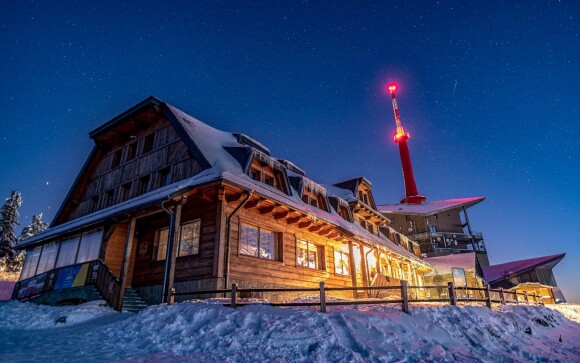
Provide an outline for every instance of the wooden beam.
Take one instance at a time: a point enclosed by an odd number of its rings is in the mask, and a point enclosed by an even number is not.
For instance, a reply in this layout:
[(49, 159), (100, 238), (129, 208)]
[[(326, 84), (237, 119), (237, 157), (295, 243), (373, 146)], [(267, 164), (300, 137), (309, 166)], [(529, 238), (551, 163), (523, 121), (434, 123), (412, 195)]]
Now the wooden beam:
[(233, 195), (231, 195), (226, 197), (226, 199), (228, 203), (235, 202), (241, 199), (243, 195), (243, 193), (237, 193)]
[(315, 232), (319, 230), (323, 227), (324, 224), (316, 224), (318, 225), (311, 226), (309, 229), (310, 232)]
[(340, 236), (340, 232), (335, 231), (335, 232), (330, 233), (327, 237), (327, 238), (331, 239), (335, 239), (335, 238)]
[(274, 219), (277, 220), (285, 218), (289, 215), (290, 211), (288, 210), (284, 211), (282, 211), (280, 212), (274, 213)]
[(262, 214), (266, 214), (271, 212), (275, 210), (275, 208), (279, 205), (274, 204), (269, 206), (259, 208), (259, 213)]
[(307, 221), (303, 221), (299, 223), (299, 228), (306, 228), (310, 226), (311, 224), (312, 226), (313, 221), (311, 220), (305, 220)]
[(249, 201), (245, 204), (244, 208), (247, 209), (251, 209), (257, 207), (264, 199), (260, 197), (257, 198)]
[(323, 229), (319, 231), (318, 232), (319, 235), (324, 236), (330, 233), (333, 229), (332, 227), (328, 227), (328, 228)]
[(289, 217), (287, 220), (287, 224), (291, 225), (294, 224), (298, 223), (301, 219), (303, 217), (299, 216), (295, 216), (293, 217)]

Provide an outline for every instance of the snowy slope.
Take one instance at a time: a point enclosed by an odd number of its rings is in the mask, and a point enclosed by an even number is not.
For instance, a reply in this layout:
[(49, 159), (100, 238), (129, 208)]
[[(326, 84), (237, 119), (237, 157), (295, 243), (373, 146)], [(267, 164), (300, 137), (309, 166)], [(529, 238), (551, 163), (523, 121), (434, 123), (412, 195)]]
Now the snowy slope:
[[(264, 361), (298, 362), (459, 361), (465, 362), (534, 361), (556, 360), (569, 362), (580, 361), (580, 324), (567, 319), (561, 312), (542, 307), (514, 306), (492, 311), (484, 307), (412, 306), (410, 316), (390, 307), (332, 308), (330, 313), (323, 314), (307, 309), (286, 309), (258, 306), (233, 309), (202, 302), (190, 302), (169, 306), (163, 305), (150, 307), (136, 315), (128, 313), (120, 314), (94, 303), (73, 307), (49, 307), (11, 302), (0, 304), (0, 361), (19, 361), (98, 362), (102, 361), (157, 362), (260, 362)], [(67, 324), (55, 325), (54, 320), (63, 315), (68, 315)], [(32, 323), (36, 329), (22, 330)], [(558, 341), (561, 334), (563, 342)]]

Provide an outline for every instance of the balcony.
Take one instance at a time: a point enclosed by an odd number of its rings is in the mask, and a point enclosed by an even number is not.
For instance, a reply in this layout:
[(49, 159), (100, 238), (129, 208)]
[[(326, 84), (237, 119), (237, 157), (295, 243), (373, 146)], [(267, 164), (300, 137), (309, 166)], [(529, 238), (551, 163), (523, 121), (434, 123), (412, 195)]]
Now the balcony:
[(411, 239), (420, 243), (424, 246), (426, 242), (431, 244), (433, 251), (444, 253), (456, 253), (477, 251), (478, 252), (486, 252), (486, 248), (483, 239), (482, 233), (476, 232), (472, 234), (441, 232), (424, 232), (407, 236)]

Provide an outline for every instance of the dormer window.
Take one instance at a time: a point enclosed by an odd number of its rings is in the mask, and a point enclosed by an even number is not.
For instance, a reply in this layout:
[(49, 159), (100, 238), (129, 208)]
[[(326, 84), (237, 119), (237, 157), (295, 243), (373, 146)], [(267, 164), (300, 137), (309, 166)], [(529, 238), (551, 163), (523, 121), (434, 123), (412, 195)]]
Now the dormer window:
[(344, 206), (340, 205), (338, 209), (338, 212), (339, 214), (344, 220), (349, 221), (350, 221), (350, 217), (348, 211)]
[(328, 212), (328, 207), (327, 209), (325, 198), (320, 194), (310, 190), (310, 189), (306, 188), (305, 187), (303, 191), (302, 200), (303, 202), (312, 206), (316, 208), (321, 209)]
[(252, 163), (251, 167), (249, 171), (249, 175), (252, 179), (270, 186), (275, 188), (281, 191), (286, 194), (288, 194), (284, 175), (282, 171), (277, 169), (266, 163), (259, 161), (261, 160), (254, 159)]

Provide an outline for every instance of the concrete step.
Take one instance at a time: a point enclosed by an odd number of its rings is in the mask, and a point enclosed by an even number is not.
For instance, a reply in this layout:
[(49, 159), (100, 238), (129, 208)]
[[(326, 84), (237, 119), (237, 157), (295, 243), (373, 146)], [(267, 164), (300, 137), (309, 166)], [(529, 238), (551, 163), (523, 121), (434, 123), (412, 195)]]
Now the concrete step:
[(136, 313), (146, 308), (147, 304), (143, 300), (131, 287), (125, 289), (125, 294), (123, 300), (123, 309), (132, 312)]

